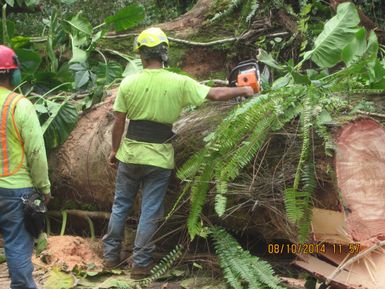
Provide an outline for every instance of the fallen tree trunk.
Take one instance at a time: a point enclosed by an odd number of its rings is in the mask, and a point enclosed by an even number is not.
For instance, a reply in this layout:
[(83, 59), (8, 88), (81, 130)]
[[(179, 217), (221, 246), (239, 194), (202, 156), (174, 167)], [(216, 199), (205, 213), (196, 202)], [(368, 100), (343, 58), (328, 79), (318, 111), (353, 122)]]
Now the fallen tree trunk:
[[(346, 124), (336, 135), (337, 151), (335, 163), (336, 173), (336, 182), (327, 172), (333, 164), (333, 159), (325, 157), (322, 142), (314, 137), (315, 147), (314, 155), (318, 183), (314, 198), (314, 207), (331, 210), (343, 214), (344, 226), (341, 230), (347, 232), (349, 240), (369, 245), (385, 236), (385, 210), (383, 205), (385, 201), (384, 189), (385, 169), (384, 151), (385, 131), (382, 125), (373, 120), (366, 118)], [(296, 240), (296, 229), (287, 221), (283, 204), (283, 191), (292, 184), (298, 160), (302, 140), (297, 131), (297, 124), (293, 123), (282, 132), (272, 133), (253, 161), (233, 183), (229, 184), (229, 205), (224, 218), (218, 219), (211, 206), (207, 206), (206, 214), (212, 221), (220, 223), (229, 228), (262, 235), (267, 239), (278, 239)], [(105, 102), (82, 115), (77, 127), (63, 146), (50, 155), (50, 165), (55, 197), (64, 200), (68, 199), (90, 204), (93, 209), (110, 210), (113, 199), (115, 171), (108, 167), (106, 160), (110, 150), (111, 129), (113, 120), (111, 109), (113, 97), (109, 97)], [(204, 144), (203, 138), (211, 132), (235, 103), (222, 104), (208, 103), (200, 109), (184, 114), (174, 127), (178, 135), (175, 144), (177, 168)], [(179, 193), (181, 188), (180, 181), (174, 177), (170, 186), (167, 203), (170, 210)], [(214, 204), (214, 191), (209, 197), (208, 203)], [(188, 205), (179, 214), (187, 215)], [(321, 232), (317, 240), (322, 241), (323, 236)], [(339, 196), (337, 186), (341, 192)], [(336, 223), (332, 217), (331, 222)]]

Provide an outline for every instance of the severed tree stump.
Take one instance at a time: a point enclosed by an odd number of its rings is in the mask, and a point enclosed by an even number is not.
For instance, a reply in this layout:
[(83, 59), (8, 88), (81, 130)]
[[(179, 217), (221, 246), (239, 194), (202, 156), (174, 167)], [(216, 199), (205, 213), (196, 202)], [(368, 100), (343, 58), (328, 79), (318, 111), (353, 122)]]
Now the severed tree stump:
[(347, 229), (354, 241), (363, 242), (375, 242), (385, 239), (385, 129), (381, 124), (371, 119), (360, 119), (344, 126), (336, 139), (337, 146), (336, 159), (336, 171), (338, 186), (341, 192), (342, 201), (344, 208)]

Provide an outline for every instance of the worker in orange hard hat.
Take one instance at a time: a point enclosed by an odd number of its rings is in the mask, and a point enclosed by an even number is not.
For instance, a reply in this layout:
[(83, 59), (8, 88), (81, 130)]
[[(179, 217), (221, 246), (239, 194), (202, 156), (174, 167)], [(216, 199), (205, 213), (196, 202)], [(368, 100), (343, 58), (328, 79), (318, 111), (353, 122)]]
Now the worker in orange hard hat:
[(21, 95), (12, 91), (21, 83), (21, 76), (19, 64), (15, 52), (6, 46), (0, 45), (0, 155), (0, 232), (3, 237), (6, 258), (11, 279), (11, 289), (37, 289), (36, 285), (32, 277), (33, 267), (31, 260), (33, 245), (33, 239), (38, 232), (32, 230), (27, 223), (35, 220), (25, 215), (26, 204), (36, 188), (44, 194), (40, 201), (47, 203), (50, 197), (50, 183), (48, 177), (48, 169), (43, 137), (39, 121), (32, 103)]
[[(250, 86), (238, 87), (217, 87), (213, 88), (203, 85), (189, 77), (171, 72), (163, 69), (168, 60), (169, 41), (166, 35), (161, 29), (153, 27), (145, 30), (135, 39), (134, 48), (140, 55), (144, 70), (140, 73), (126, 77), (120, 85), (114, 105), (115, 120), (112, 132), (112, 150), (109, 157), (109, 165), (118, 167), (114, 202), (107, 232), (103, 239), (104, 245), (104, 263), (106, 268), (117, 267), (121, 262), (120, 253), (125, 221), (132, 208), (138, 189), (142, 186), (142, 193), (141, 214), (136, 234), (132, 259), (133, 267), (131, 273), (131, 278), (142, 278), (149, 274), (152, 266), (152, 256), (155, 246), (152, 240), (164, 213), (163, 204), (168, 185), (169, 178), (174, 167), (174, 151), (171, 142), (174, 136), (172, 125), (178, 118), (183, 108), (192, 105), (197, 106), (203, 103), (206, 99), (220, 101), (228, 100), (238, 96), (251, 96), (255, 94)], [(125, 127), (126, 118), (131, 119), (125, 136), (122, 140)]]

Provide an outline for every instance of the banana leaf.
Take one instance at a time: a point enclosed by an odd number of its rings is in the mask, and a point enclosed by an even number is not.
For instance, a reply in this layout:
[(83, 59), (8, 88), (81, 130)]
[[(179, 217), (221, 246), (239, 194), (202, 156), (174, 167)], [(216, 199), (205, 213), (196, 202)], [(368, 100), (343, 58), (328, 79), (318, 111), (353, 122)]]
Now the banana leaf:
[(342, 50), (354, 37), (358, 30), (357, 26), (360, 21), (356, 7), (350, 1), (339, 5), (337, 9), (337, 14), (325, 24), (323, 32), (319, 35), (315, 41), (315, 45), (314, 49), (305, 53), (303, 61), (311, 58), (312, 61), (322, 68), (332, 67), (340, 61)]

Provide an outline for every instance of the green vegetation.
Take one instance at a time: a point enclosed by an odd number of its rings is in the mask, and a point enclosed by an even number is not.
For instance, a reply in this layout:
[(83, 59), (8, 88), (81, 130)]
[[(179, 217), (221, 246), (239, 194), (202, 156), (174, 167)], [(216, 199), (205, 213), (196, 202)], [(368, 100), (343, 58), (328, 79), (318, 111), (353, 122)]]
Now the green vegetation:
[[(192, 239), (197, 235), (205, 236), (206, 228), (200, 215), (207, 198), (207, 192), (212, 188), (211, 183), (215, 183), (216, 199), (215, 210), (219, 217), (226, 217), (227, 192), (227, 184), (237, 178), (241, 171), (250, 161), (265, 142), (269, 133), (279, 130), (299, 116), (303, 143), (293, 185), (285, 190), (285, 205), (289, 221), (297, 225), (299, 233), (299, 241), (304, 242), (308, 239), (312, 196), (315, 186), (315, 170), (311, 153), (313, 149), (312, 134), (317, 133), (324, 141), (326, 151), (333, 147), (327, 127), (329, 123), (338, 121), (341, 110), (354, 119), (356, 109), (349, 99), (349, 95), (366, 93), (370, 94), (385, 90), (385, 69), (383, 59), (377, 57), (379, 46), (374, 32), (366, 32), (364, 28), (358, 26), (359, 20), (355, 5), (348, 3), (339, 5), (337, 15), (327, 22), (323, 31), (314, 42), (313, 49), (304, 53), (303, 59), (296, 65), (290, 60), (284, 65), (279, 64), (268, 53), (261, 51), (259, 60), (279, 71), (283, 76), (277, 79), (259, 96), (241, 104), (230, 113), (210, 136), (206, 138), (206, 146), (181, 167), (177, 174), (181, 180), (189, 180), (182, 193), (191, 192), (191, 207), (188, 220), (188, 229)], [(318, 65), (319, 69), (302, 69), (310, 60)], [(344, 66), (333, 73), (324, 70), (338, 64)]]
[(220, 265), (223, 270), (225, 279), (229, 285), (236, 289), (251, 288), (261, 288), (282, 289), (285, 287), (279, 286), (280, 282), (279, 278), (275, 276), (272, 267), (266, 262), (261, 260), (257, 257), (251, 255), (248, 251), (244, 250), (234, 238), (223, 229), (215, 227), (210, 229), (215, 245), (215, 250), (219, 258)]
[[(124, 73), (135, 73), (134, 56), (118, 53), (119, 59), (131, 69), (126, 71), (119, 62), (108, 59), (104, 52), (98, 48), (98, 42), (109, 29), (120, 31), (134, 27), (141, 23), (144, 19), (144, 11), (142, 6), (132, 4), (120, 10), (114, 15), (105, 18), (101, 24), (93, 27), (90, 21), (85, 17), (81, 11), (72, 17), (66, 18), (65, 11), (58, 10), (52, 10), (50, 15), (42, 21), (44, 25), (43, 36), (39, 38), (20, 36), (16, 33), (15, 23), (6, 19), (5, 8), (3, 11), (2, 42), (14, 48), (22, 65), (23, 84), (18, 88), (33, 101), (40, 119), (46, 143), (48, 149), (53, 149), (65, 141), (76, 124), (78, 119), (78, 109), (86, 109), (101, 100), (104, 88), (122, 79)], [(73, 100), (79, 93), (87, 95), (75, 104)], [(68, 49), (72, 50), (70, 58), (68, 55)], [(69, 0), (60, 4), (71, 4)]]
[[(264, 145), (269, 135), (282, 129), (288, 124), (298, 122), (302, 144), (292, 183), (284, 191), (284, 204), (288, 221), (297, 226), (299, 241), (306, 242), (309, 236), (312, 202), (312, 196), (316, 188), (315, 165), (312, 154), (314, 147), (314, 134), (323, 140), (326, 156), (332, 156), (334, 147), (328, 126), (339, 121), (342, 114), (344, 119), (354, 119), (358, 110), (374, 111), (373, 102), (352, 100), (355, 95), (381, 93), (385, 92), (385, 71), (384, 50), (378, 43), (375, 33), (360, 27), (357, 10), (352, 3), (339, 4), (337, 14), (324, 24), (322, 17), (332, 14), (329, 7), (317, 0), (299, 1), (297, 7), (285, 6), (297, 24), (298, 32), (285, 38), (260, 36), (246, 47), (259, 50), (258, 59), (267, 66), (264, 75), (264, 91), (258, 96), (240, 104), (228, 114), (215, 131), (205, 138), (205, 146), (179, 169), (178, 178), (187, 181), (178, 201), (183, 200), (184, 194), (191, 193), (191, 206), (186, 226), (191, 238), (211, 236), (227, 283), (234, 288), (282, 288), (270, 265), (244, 250), (231, 235), (221, 228), (215, 227), (201, 215), (210, 191), (215, 191), (215, 212), (220, 219), (232, 214), (228, 209), (229, 196), (228, 184), (236, 179)], [(141, 5), (132, 3), (138, 1), (95, 1), (96, 5), (76, 0), (58, 1), (51, 0), (43, 4), (43, 11), (36, 15), (28, 15), (22, 24), (20, 15), (3, 16), (1, 40), (15, 49), (22, 63), (23, 83), (19, 89), (33, 101), (44, 131), (47, 148), (52, 149), (63, 143), (77, 123), (79, 110), (84, 110), (101, 101), (104, 89), (119, 82), (123, 77), (141, 69), (140, 62), (130, 53), (121, 53), (126, 44), (115, 40), (109, 45), (104, 37), (108, 31), (120, 32), (159, 21), (164, 21), (180, 15), (197, 1), (142, 1)], [(217, 1), (217, 8), (209, 23), (227, 28), (231, 27), (237, 36), (247, 30), (255, 17), (283, 7), (286, 2), (278, 0), (270, 2), (262, 8), (259, 1), (242, 0)], [(141, 285), (147, 285), (165, 273), (182, 254), (183, 247), (179, 244), (154, 269), (151, 277), (141, 281)], [(72, 286), (74, 282), (72, 276), (53, 271), (47, 284), (55, 284), (57, 278), (62, 279), (66, 286)], [(171, 53), (172, 64), (179, 65), (186, 49), (173, 46)], [(9, 1), (8, 5), (36, 6), (40, 1)], [(372, 11), (379, 20), (384, 17), (379, 11), (375, 11), (365, 3), (361, 3), (366, 11)], [(65, 233), (67, 222), (67, 212), (63, 209), (61, 234)], [(111, 286), (132, 288), (124, 282), (107, 280)], [(237, 12), (241, 17), (225, 24), (221, 22)], [(93, 223), (87, 219), (91, 236), (95, 237)], [(237, 48), (227, 44), (220, 47), (235, 52)], [(73, 206), (70, 200), (68, 204), (60, 204), (62, 209)], [(290, 48), (294, 52), (292, 57), (284, 56)], [(204, 35), (193, 36), (195, 40), (208, 38)], [(211, 76), (224, 78), (224, 74), (218, 73)], [(279, 76), (269, 83), (270, 75)], [(83, 204), (83, 208), (92, 209), (92, 205)], [(207, 35), (212, 36), (212, 31), (206, 31)], [(374, 5), (379, 5), (380, 1), (373, 1)], [(26, 33), (38, 37), (26, 37)], [(234, 22), (238, 22), (236, 28), (232, 27)]]
[(140, 284), (144, 286), (147, 286), (151, 284), (151, 283), (159, 278), (167, 272), (172, 266), (178, 258), (180, 258), (183, 252), (183, 246), (179, 244), (178, 244), (175, 248), (168, 253), (151, 271), (151, 276), (142, 280), (140, 280)]

